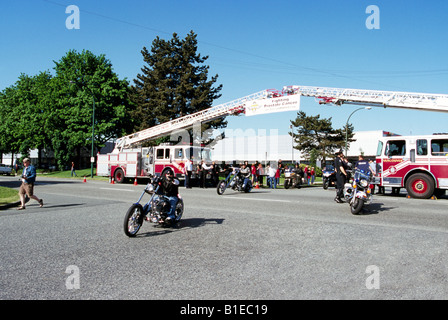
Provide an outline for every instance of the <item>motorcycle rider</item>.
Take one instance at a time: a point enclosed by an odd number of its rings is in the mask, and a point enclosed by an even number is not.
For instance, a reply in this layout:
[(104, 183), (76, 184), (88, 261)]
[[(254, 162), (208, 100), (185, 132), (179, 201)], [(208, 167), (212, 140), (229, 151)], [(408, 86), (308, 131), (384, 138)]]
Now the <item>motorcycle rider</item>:
[(357, 169), (361, 170), (365, 173), (367, 174), (368, 173), (374, 174), (374, 173), (368, 161), (364, 159), (364, 157), (363, 155), (359, 155), (358, 160), (355, 165), (355, 169)]
[(293, 168), (292, 172), (295, 173), (294, 180), (294, 184), (296, 185), (300, 185), (302, 181), (303, 175), (303, 171), (299, 164), (297, 163), (296, 162), (294, 169)]
[(343, 154), (342, 150), (339, 151), (335, 153), (336, 157), (334, 163), (334, 165), (336, 173), (336, 196), (334, 200), (335, 202), (339, 203), (343, 203), (342, 199), (344, 190), (344, 185), (346, 180), (347, 174), (343, 160)]
[(175, 214), (176, 206), (179, 200), (178, 195), (179, 180), (174, 179), (174, 173), (172, 169), (168, 168), (165, 174), (162, 178), (161, 188), (160, 189), (160, 193), (168, 197), (170, 204), (170, 211), (166, 219), (167, 221), (175, 219)]
[(247, 162), (244, 162), (242, 165), (242, 166), (239, 173), (243, 180), (242, 190), (243, 188), (243, 191), (246, 187), (247, 183), (249, 183), (251, 175), (251, 171), (249, 167), (248, 166)]

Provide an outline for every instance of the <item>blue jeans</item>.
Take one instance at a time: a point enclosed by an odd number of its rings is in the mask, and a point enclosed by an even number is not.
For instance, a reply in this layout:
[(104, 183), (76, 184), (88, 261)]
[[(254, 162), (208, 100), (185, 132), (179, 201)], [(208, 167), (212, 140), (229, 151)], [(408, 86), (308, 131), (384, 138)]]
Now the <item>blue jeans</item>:
[(173, 219), (175, 218), (175, 214), (176, 206), (179, 200), (177, 196), (171, 196), (166, 198), (170, 199), (169, 200), (170, 204), (170, 211), (168, 215), (171, 219)]
[(270, 187), (271, 188), (276, 188), (277, 184), (277, 179), (274, 177), (268, 177), (268, 184)]
[(244, 178), (244, 180), (242, 188), (245, 189), (247, 184), (251, 181), (247, 178)]

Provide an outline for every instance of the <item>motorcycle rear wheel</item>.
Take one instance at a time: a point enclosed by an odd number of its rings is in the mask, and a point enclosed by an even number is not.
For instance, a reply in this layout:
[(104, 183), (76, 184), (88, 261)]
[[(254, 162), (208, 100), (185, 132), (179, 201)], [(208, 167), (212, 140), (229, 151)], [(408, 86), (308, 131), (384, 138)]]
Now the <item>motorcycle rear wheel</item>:
[(143, 209), (141, 205), (139, 204), (133, 204), (128, 210), (125, 216), (124, 223), (124, 230), (125, 234), (129, 237), (135, 237), (140, 229), (143, 223)]
[(362, 209), (364, 204), (364, 201), (359, 199), (360, 198), (355, 198), (353, 203), (351, 204), (350, 205), (351, 209), (351, 213), (355, 215), (358, 215)]
[(217, 191), (218, 195), (222, 195), (225, 192), (226, 188), (226, 183), (223, 179), (223, 181), (220, 181), (217, 186)]

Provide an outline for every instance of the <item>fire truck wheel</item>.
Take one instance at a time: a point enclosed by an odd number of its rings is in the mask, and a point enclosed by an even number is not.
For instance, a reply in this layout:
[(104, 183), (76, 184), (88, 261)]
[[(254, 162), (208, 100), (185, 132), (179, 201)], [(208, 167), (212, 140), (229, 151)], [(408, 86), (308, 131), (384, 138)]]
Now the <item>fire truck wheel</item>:
[(406, 189), (409, 195), (413, 198), (428, 199), (433, 195), (435, 187), (434, 186), (434, 182), (427, 174), (417, 173), (408, 178), (406, 185)]
[(124, 173), (122, 169), (119, 168), (115, 170), (114, 175), (114, 182), (117, 183), (123, 183), (125, 179), (125, 177)]

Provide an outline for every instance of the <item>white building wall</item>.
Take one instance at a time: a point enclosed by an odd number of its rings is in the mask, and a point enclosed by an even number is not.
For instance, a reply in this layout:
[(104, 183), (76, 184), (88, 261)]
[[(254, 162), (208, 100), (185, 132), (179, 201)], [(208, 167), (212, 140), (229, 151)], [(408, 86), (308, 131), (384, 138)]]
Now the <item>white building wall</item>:
[[(270, 132), (270, 136), (266, 134), (265, 130), (260, 130), (257, 135), (253, 134), (249, 135), (242, 131), (237, 135), (230, 136), (218, 142), (213, 149), (212, 154), (212, 158), (216, 161), (242, 161), (246, 160), (250, 162), (257, 161), (261, 162), (270, 161), (276, 161), (280, 159), (288, 161), (302, 161), (304, 160), (299, 151), (292, 148), (292, 138), (288, 135), (276, 135), (275, 132)], [(362, 153), (367, 157), (375, 157), (379, 138), (385, 134), (382, 130), (376, 131), (363, 131), (354, 133), (354, 137), (355, 141), (351, 143), (347, 155), (349, 157), (355, 157)]]

